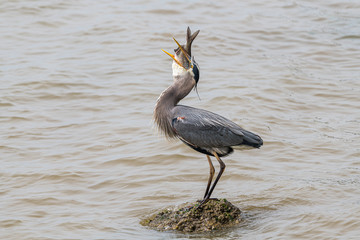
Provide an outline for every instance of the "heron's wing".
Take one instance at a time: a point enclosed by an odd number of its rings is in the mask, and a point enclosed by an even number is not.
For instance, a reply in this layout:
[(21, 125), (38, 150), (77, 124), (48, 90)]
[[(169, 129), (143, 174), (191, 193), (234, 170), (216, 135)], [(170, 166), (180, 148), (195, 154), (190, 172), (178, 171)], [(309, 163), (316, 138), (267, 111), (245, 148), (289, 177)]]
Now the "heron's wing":
[(197, 147), (211, 148), (216, 147), (225, 147), (238, 145), (242, 144), (244, 136), (242, 132), (242, 128), (231, 121), (217, 114), (204, 110), (179, 105), (174, 108), (173, 113), (172, 125), (178, 136), (187, 143)]

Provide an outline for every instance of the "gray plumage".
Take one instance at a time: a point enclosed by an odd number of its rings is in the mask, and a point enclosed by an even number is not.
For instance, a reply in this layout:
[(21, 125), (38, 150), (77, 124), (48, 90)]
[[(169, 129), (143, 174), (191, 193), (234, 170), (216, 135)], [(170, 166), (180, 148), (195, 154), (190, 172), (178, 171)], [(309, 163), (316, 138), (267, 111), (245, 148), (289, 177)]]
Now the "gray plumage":
[[(233, 147), (243, 145), (258, 148), (263, 144), (261, 137), (240, 127), (240, 126), (226, 118), (212, 112), (187, 106), (178, 105), (179, 101), (188, 95), (190, 91), (194, 88), (199, 80), (199, 69), (197, 64), (191, 55), (191, 46), (193, 41), (200, 31), (198, 30), (193, 35), (188, 27), (187, 32), (187, 42), (185, 46), (178, 45), (179, 47), (175, 50), (175, 56), (164, 51), (174, 59), (172, 67), (174, 81), (167, 89), (162, 92), (157, 101), (154, 112), (154, 116), (155, 122), (160, 130), (169, 138), (178, 138), (196, 151), (206, 154), (210, 167), (210, 176), (204, 198), (201, 204), (205, 203), (210, 197), (226, 166), (220, 158), (233, 152)], [(220, 164), (220, 172), (210, 190), (210, 187), (214, 173), (214, 168), (209, 157), (214, 155)]]
[(232, 152), (232, 146), (245, 145), (256, 147), (260, 147), (262, 144), (262, 139), (257, 135), (246, 130), (245, 130), (233, 122), (217, 114), (204, 110), (186, 106), (179, 105), (172, 108), (172, 126), (174, 131), (181, 140), (196, 150), (209, 155), (213, 155), (213, 150), (220, 156), (225, 156)]

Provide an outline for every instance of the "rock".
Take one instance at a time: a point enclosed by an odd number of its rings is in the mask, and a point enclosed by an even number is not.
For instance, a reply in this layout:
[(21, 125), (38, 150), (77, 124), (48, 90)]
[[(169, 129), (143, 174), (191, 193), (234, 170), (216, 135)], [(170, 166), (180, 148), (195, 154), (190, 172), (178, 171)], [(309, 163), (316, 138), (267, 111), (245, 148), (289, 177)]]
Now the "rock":
[(205, 204), (199, 207), (199, 202), (193, 203), (192, 204), (186, 203), (179, 206), (174, 209), (165, 209), (146, 218), (139, 223), (144, 226), (148, 226), (157, 230), (163, 231), (168, 230), (174, 230), (184, 232), (204, 232), (222, 229), (232, 227), (239, 224), (241, 221), (241, 210), (229, 202), (225, 199), (211, 199)]

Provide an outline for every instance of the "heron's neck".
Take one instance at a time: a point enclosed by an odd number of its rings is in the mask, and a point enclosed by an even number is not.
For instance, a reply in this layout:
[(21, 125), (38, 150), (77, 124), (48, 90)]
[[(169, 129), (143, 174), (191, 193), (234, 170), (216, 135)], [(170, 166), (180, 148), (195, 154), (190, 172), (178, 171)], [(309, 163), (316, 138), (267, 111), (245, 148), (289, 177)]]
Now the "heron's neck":
[(177, 80), (177, 76), (174, 76), (174, 80), (173, 84), (163, 91), (159, 97), (156, 104), (154, 112), (154, 118), (157, 125), (162, 132), (164, 132), (167, 137), (175, 137), (175, 133), (172, 128), (171, 123), (173, 117), (171, 113), (172, 109), (177, 105), (179, 101), (188, 95), (192, 88), (193, 88), (194, 84), (187, 84)]

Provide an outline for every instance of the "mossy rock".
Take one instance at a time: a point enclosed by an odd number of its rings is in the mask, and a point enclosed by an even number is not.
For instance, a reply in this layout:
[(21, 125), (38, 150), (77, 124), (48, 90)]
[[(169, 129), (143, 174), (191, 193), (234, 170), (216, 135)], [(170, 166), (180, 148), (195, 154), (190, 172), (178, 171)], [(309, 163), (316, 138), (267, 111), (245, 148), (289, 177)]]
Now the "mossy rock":
[(170, 230), (174, 230), (184, 232), (205, 232), (232, 227), (238, 225), (241, 221), (241, 210), (229, 202), (225, 199), (217, 200), (219, 199), (211, 199), (205, 204), (199, 207), (199, 202), (190, 204), (188, 203), (183, 204), (174, 209), (165, 209), (146, 218), (140, 221), (140, 225), (147, 226), (161, 231)]

